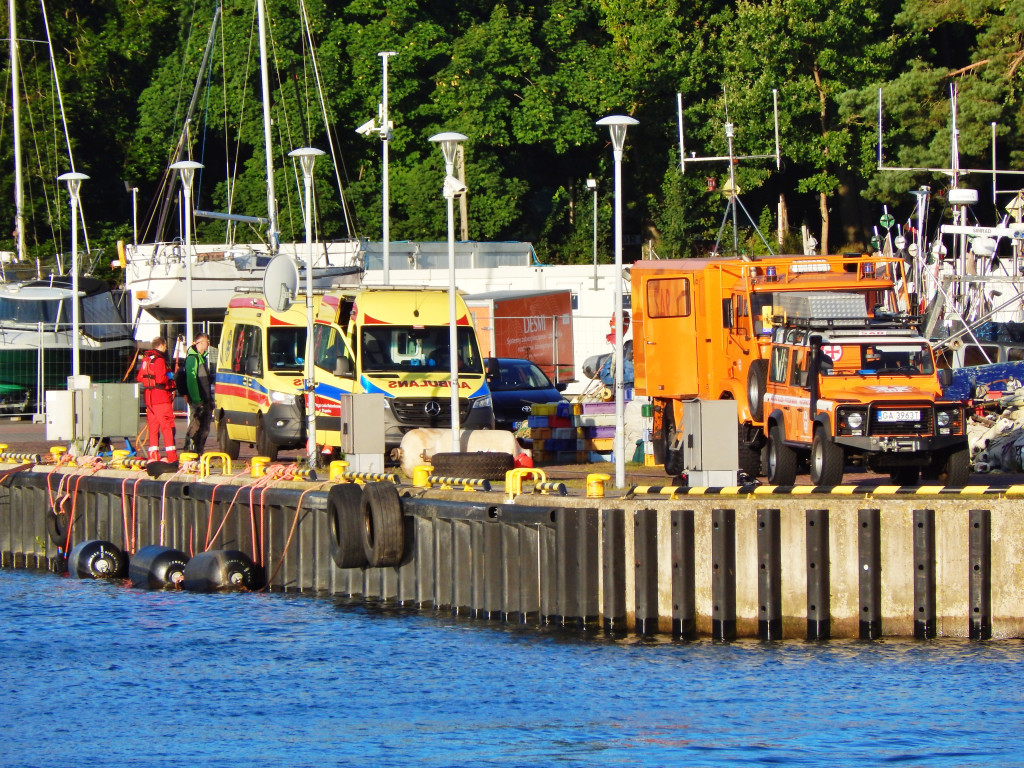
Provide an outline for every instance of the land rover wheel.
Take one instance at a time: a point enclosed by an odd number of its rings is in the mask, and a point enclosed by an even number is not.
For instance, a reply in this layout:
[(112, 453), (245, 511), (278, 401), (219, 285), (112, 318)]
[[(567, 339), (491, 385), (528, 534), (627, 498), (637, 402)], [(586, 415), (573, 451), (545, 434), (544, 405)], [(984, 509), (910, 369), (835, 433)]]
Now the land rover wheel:
[(217, 429), (217, 437), (220, 451), (224, 453), (232, 460), (238, 460), (240, 452), (240, 442), (229, 438), (227, 419), (226, 415), (222, 414), (218, 420)]
[(766, 392), (767, 382), (768, 361), (763, 359), (752, 360), (748, 369), (747, 386), (748, 407), (754, 421), (762, 422), (764, 414), (764, 396)]
[(256, 436), (255, 447), (258, 455), (266, 457), (271, 461), (276, 461), (278, 456), (279, 447), (270, 440), (265, 428), (262, 416), (259, 419), (256, 430)]
[(934, 463), (932, 468), (923, 473), (924, 477), (927, 481), (943, 485), (947, 487), (964, 487), (970, 481), (971, 469), (970, 455), (968, 447), (952, 452), (936, 469)]
[(676, 429), (674, 411), (672, 401), (665, 401), (662, 418), (662, 431), (664, 443), (664, 464), (666, 473), (672, 477), (681, 474), (684, 469), (684, 454), (682, 449), (672, 449), (676, 436)]
[(795, 451), (785, 444), (783, 430), (775, 425), (771, 430), (767, 451), (767, 471), (769, 483), (773, 485), (792, 485), (795, 481), (796, 476), (797, 460)]
[(824, 429), (819, 427), (815, 432), (811, 448), (810, 467), (810, 475), (812, 483), (819, 486), (832, 486), (839, 485), (842, 481), (844, 469), (844, 455), (842, 449), (834, 444)]

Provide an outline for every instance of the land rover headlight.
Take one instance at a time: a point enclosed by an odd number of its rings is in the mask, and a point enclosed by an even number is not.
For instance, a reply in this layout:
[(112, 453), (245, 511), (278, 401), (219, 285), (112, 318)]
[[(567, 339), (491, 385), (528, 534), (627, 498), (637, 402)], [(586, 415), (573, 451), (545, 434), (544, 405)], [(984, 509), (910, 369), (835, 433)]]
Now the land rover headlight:
[(861, 414), (855, 412), (847, 415), (847, 423), (850, 428), (855, 430), (860, 429), (863, 423), (863, 418)]
[(950, 412), (946, 411), (938, 411), (936, 418), (937, 425), (940, 427), (948, 427), (951, 421), (951, 416)]
[(487, 395), (477, 399), (473, 401), (472, 408), (491, 408), (492, 404), (491, 395)]
[(272, 403), (287, 404), (295, 403), (295, 393), (288, 393), (269, 390), (268, 393), (269, 398)]

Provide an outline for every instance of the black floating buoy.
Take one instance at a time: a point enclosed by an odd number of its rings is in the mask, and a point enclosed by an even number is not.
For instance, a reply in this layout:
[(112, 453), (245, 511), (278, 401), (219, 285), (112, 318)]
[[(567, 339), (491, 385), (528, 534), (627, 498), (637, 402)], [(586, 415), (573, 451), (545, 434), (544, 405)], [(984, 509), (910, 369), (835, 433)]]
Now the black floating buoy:
[(190, 591), (205, 592), (228, 590), (255, 590), (263, 586), (263, 572), (245, 553), (237, 550), (213, 550), (197, 554), (190, 559), (184, 570), (183, 588)]
[(71, 576), (82, 579), (111, 579), (124, 578), (127, 572), (127, 557), (118, 547), (109, 542), (101, 540), (88, 540), (79, 543), (72, 548), (67, 559), (67, 570)]
[(178, 588), (183, 580), (186, 566), (189, 559), (185, 553), (173, 548), (157, 545), (149, 545), (139, 550), (131, 559), (129, 569), (129, 576), (132, 586), (137, 588), (154, 589)]

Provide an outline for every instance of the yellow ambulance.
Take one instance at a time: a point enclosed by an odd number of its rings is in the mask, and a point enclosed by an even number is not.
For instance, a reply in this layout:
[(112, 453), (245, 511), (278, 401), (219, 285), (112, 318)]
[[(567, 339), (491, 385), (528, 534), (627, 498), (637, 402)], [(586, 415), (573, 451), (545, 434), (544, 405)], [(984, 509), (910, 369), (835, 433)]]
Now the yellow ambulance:
[[(314, 367), (317, 446), (325, 452), (338, 450), (342, 431), (340, 397), (349, 393), (384, 393), (385, 399), (384, 427), (386, 448), (398, 447), (405, 432), (418, 427), (451, 427), (449, 300), (447, 291), (432, 289), (351, 288), (334, 290), (314, 296)], [(307, 319), (304, 296), (280, 313), (271, 309), (260, 294), (237, 294), (229, 301), (216, 366), (215, 408), (219, 449), (236, 459), (241, 443), (253, 444), (260, 455), (276, 458), (278, 451), (306, 446), (304, 382)], [(493, 419), (489, 389), (471, 315), (461, 295), (456, 297), (458, 378), (460, 426), (467, 429), (492, 427)]]

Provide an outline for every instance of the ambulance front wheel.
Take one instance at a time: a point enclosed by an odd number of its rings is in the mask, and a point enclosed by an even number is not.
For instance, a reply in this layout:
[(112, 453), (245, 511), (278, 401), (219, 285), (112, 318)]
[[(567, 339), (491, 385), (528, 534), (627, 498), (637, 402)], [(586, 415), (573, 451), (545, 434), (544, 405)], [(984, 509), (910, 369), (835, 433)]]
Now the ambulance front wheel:
[(267, 457), (271, 461), (276, 461), (278, 456), (279, 447), (269, 439), (267, 434), (262, 416), (260, 416), (257, 426), (255, 447), (258, 455)]

